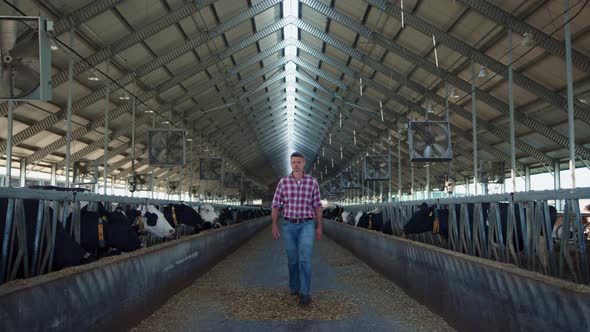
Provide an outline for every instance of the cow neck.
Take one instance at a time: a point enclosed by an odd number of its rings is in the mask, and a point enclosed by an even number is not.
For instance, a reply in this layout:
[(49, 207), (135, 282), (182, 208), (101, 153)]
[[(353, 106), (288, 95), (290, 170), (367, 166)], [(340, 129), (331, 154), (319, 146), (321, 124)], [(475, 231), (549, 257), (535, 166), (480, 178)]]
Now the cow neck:
[(178, 223), (177, 216), (176, 215), (175, 208), (172, 204), (171, 209), (172, 213), (172, 217), (175, 227), (178, 227), (179, 224)]

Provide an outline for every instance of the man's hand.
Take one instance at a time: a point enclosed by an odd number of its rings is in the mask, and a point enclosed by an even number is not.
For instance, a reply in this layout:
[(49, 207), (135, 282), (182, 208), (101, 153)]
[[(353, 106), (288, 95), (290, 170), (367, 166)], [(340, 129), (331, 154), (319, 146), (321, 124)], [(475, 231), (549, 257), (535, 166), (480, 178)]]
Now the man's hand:
[(272, 226), (272, 235), (275, 240), (276, 240), (280, 238), (280, 234), (278, 226), (276, 223), (273, 223)]
[(322, 227), (320, 224), (320, 226), (316, 228), (315, 234), (315, 238), (316, 240), (320, 240), (322, 235)]

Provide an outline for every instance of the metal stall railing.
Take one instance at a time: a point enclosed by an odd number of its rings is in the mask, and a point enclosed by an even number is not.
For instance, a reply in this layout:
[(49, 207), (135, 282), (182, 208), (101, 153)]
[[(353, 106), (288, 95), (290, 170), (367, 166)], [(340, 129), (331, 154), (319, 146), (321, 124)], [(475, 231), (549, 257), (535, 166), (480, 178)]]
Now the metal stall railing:
[[(585, 220), (590, 214), (580, 213), (580, 199), (590, 199), (590, 188), (573, 189), (523, 192), (455, 198), (446, 198), (388, 203), (347, 206), (343, 208), (354, 215), (359, 211), (370, 211), (378, 207), (383, 215), (383, 222), (389, 221), (394, 236), (399, 236), (470, 255), (505, 263), (513, 264), (522, 268), (579, 283), (588, 284), (590, 280), (588, 249), (590, 245), (590, 221)], [(419, 234), (404, 234), (404, 227), (423, 202), (427, 203), (434, 217), (433, 230)], [(438, 214), (441, 210), (448, 214), (448, 236), (442, 236), (439, 231), (439, 221)], [(553, 206), (564, 206), (563, 211), (553, 211)]]
[[(195, 207), (199, 207), (207, 203), (130, 197), (103, 195), (86, 192), (64, 191), (8, 187), (0, 189), (0, 212), (5, 212), (0, 221), (0, 235), (2, 240), (0, 250), (0, 285), (5, 282), (16, 278), (19, 271), (22, 277), (27, 278), (48, 273), (52, 271), (56, 237), (58, 222), (65, 226), (67, 218), (71, 215), (71, 226), (66, 230), (75, 242), (80, 244), (81, 238), (80, 216), (81, 212), (81, 202), (88, 202), (88, 210), (97, 211), (97, 203), (103, 203), (107, 211), (113, 211), (116, 205), (126, 205), (131, 208), (139, 206), (152, 205), (157, 206), (162, 212), (165, 205), (183, 203)], [(35, 225), (28, 225), (25, 216), (25, 205), (30, 200), (38, 201), (31, 205), (36, 208)], [(145, 234), (140, 236), (142, 247), (148, 247), (170, 240)], [(175, 238), (191, 234), (192, 226), (180, 225), (175, 233)], [(211, 204), (217, 211), (228, 206), (235, 211), (252, 209), (252, 207)], [(27, 230), (33, 230), (34, 234), (27, 235)]]

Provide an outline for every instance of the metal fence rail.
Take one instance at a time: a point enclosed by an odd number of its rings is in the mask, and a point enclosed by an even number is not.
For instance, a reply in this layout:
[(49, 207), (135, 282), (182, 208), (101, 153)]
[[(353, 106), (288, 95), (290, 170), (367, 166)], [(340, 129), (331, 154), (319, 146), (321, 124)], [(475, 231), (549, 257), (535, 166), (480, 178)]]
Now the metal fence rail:
[[(0, 200), (6, 203), (6, 216), (0, 223), (4, 223), (4, 233), (0, 232), (2, 239), (2, 246), (0, 250), (0, 285), (5, 282), (16, 278), (18, 272), (22, 271), (25, 278), (41, 275), (52, 271), (58, 221), (66, 225), (66, 220), (71, 212), (72, 227), (69, 234), (76, 243), (80, 244), (81, 236), (80, 222), (81, 202), (88, 202), (91, 210), (96, 210), (96, 203), (103, 203), (108, 211), (113, 211), (115, 204), (134, 206), (153, 205), (159, 207), (161, 212), (167, 204), (177, 204), (182, 203), (196, 207), (208, 204), (218, 210), (229, 206), (233, 211), (248, 210), (255, 208), (250, 206), (239, 206), (168, 200), (94, 194), (95, 193), (7, 187), (0, 189)], [(27, 229), (24, 204), (25, 200), (39, 200), (37, 216), (34, 227), (34, 236), (27, 237)], [(147, 247), (161, 243), (168, 240), (147, 234), (140, 236), (142, 246)], [(193, 227), (181, 224), (176, 230), (176, 239), (186, 235), (192, 234)], [(55, 212), (50, 214), (50, 207)], [(29, 247), (34, 249), (29, 253)], [(32, 238), (33, 244), (28, 243)]]
[[(590, 199), (590, 188), (528, 192), (454, 198), (445, 198), (415, 201), (344, 206), (345, 210), (355, 214), (359, 211), (370, 211), (378, 207), (383, 214), (383, 222), (390, 222), (394, 236), (401, 236), (414, 240), (470, 255), (515, 265), (525, 269), (584, 284), (590, 284), (590, 277), (588, 256), (590, 224), (585, 221), (580, 212), (579, 199)], [(404, 226), (424, 201), (437, 209), (448, 209), (448, 237), (443, 237), (436, 231), (417, 234), (403, 234)], [(562, 211), (558, 211), (557, 225), (553, 226), (549, 210), (550, 204), (564, 207)], [(506, 216), (501, 220), (500, 204), (507, 205)], [(474, 213), (470, 222), (470, 207)], [(562, 228), (556, 237), (556, 227)]]

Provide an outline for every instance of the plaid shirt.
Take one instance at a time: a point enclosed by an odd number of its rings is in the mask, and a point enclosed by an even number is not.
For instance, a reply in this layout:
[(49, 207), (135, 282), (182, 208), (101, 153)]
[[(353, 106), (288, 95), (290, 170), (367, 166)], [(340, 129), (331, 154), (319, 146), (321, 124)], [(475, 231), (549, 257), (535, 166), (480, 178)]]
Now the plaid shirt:
[(292, 175), (282, 177), (277, 186), (272, 204), (272, 208), (279, 208), (284, 205), (283, 217), (292, 218), (316, 218), (315, 208), (323, 206), (320, 200), (320, 192), (317, 180), (310, 175), (304, 174), (303, 178), (297, 183)]

